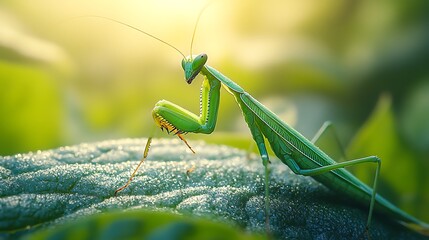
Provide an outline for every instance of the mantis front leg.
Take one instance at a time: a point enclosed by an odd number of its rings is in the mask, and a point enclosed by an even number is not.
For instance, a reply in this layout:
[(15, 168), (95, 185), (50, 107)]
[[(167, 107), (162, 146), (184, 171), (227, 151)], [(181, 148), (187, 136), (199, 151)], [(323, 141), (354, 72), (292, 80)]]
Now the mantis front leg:
[(168, 133), (172, 133), (176, 135), (185, 142), (188, 147), (194, 152), (183, 137), (182, 135), (189, 132), (209, 134), (213, 132), (216, 124), (220, 97), (220, 89), (221, 85), (219, 81), (205, 77), (202, 84), (200, 99), (200, 114), (199, 116), (175, 104), (165, 100), (158, 101), (155, 106), (152, 112), (153, 117), (155, 122), (162, 130), (166, 129)]

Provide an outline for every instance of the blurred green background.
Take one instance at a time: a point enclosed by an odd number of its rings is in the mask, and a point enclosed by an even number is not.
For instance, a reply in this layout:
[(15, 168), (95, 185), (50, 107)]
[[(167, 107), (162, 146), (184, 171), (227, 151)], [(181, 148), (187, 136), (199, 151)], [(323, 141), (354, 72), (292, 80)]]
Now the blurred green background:
[[(195, 53), (206, 52), (209, 57), (209, 64), (228, 76), (310, 139), (325, 120), (331, 120), (335, 125), (340, 139), (347, 150), (347, 159), (376, 154), (383, 159), (380, 192), (409, 212), (429, 221), (429, 150), (429, 13), (429, 1), (298, 1), (270, 0), (262, 2), (241, 0), (237, 1), (215, 1), (204, 13), (199, 24), (193, 49)], [(153, 126), (151, 110), (158, 100), (167, 99), (198, 113), (199, 81), (189, 86), (185, 83), (180, 65), (181, 56), (168, 47), (129, 28), (103, 19), (79, 17), (87, 15), (98, 15), (122, 21), (151, 33), (172, 44), (187, 54), (196, 18), (206, 2), (193, 0), (113, 1), (68, 1), (40, 0), (35, 2), (16, 0), (0, 2), (0, 156), (45, 149), (84, 142), (127, 137), (143, 137), (149, 135)], [(223, 90), (217, 129), (214, 134), (206, 137), (187, 135), (191, 138), (229, 144), (248, 149), (251, 141), (247, 127), (232, 97)], [(353, 169), (364, 180), (371, 182), (374, 166)]]

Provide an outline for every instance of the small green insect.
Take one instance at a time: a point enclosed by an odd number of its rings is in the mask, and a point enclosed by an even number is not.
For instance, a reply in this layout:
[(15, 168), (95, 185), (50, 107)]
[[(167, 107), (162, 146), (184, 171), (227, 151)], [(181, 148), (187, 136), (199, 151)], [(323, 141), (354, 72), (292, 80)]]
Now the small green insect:
[[(424, 234), (429, 234), (429, 224), (419, 220), (403, 211), (378, 194), (376, 193), (377, 185), (381, 164), (381, 160), (375, 156), (370, 156), (339, 163), (317, 147), (318, 140), (331, 125), (326, 123), (319, 131), (315, 138), (310, 141), (300, 134), (254, 98), (241, 87), (217, 70), (206, 64), (208, 59), (207, 54), (192, 55), (192, 45), (198, 23), (202, 10), (198, 17), (193, 33), (190, 50), (191, 54), (187, 57), (179, 50), (170, 44), (150, 34), (128, 24), (109, 18), (101, 17), (132, 28), (167, 45), (177, 51), (183, 58), (181, 63), (187, 84), (191, 84), (200, 73), (204, 78), (202, 83), (200, 112), (199, 116), (175, 104), (165, 100), (158, 101), (152, 112), (155, 122), (160, 128), (176, 135), (194, 152), (182, 135), (186, 133), (197, 133), (210, 134), (215, 130), (220, 99), (220, 90), (222, 86), (233, 95), (242, 112), (254, 140), (258, 148), (265, 170), (265, 199), (266, 221), (267, 227), (269, 222), (269, 156), (267, 150), (267, 142), (277, 157), (292, 170), (295, 174), (312, 177), (330, 189), (363, 205), (369, 204), (368, 216), (366, 224), (367, 232), (370, 227), (374, 209), (378, 212), (382, 213), (403, 224)], [(376, 164), (375, 178), (371, 188), (343, 168), (364, 163), (371, 163)], [(142, 161), (132, 175), (127, 184), (115, 191), (115, 195), (127, 187), (138, 169), (148, 154), (151, 138), (149, 138)]]

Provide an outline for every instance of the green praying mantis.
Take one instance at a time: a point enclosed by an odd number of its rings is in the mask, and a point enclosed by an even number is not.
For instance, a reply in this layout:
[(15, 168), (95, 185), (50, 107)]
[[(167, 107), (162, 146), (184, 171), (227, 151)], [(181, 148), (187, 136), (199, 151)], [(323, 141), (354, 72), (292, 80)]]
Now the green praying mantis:
[[(200, 12), (193, 33), (191, 42), (190, 55), (186, 57), (182, 52), (172, 45), (153, 35), (125, 23), (105, 17), (93, 16), (110, 20), (134, 29), (174, 49), (183, 57), (181, 64), (183, 69), (186, 82), (191, 85), (198, 75), (203, 75), (200, 99), (200, 114), (197, 115), (171, 102), (164, 100), (159, 101), (155, 106), (152, 113), (156, 125), (163, 130), (176, 135), (194, 152), (183, 136), (187, 133), (196, 133), (211, 134), (215, 129), (220, 100), (220, 90), (222, 86), (234, 97), (242, 112), (245, 121), (258, 148), (264, 169), (265, 185), (265, 202), (266, 222), (267, 226), (269, 222), (269, 155), (267, 149), (268, 144), (276, 156), (296, 174), (306, 176), (310, 176), (330, 189), (363, 205), (369, 205), (368, 215), (366, 223), (366, 232), (370, 228), (374, 210), (383, 214), (403, 224), (424, 234), (429, 234), (429, 224), (417, 219), (398, 208), (376, 192), (381, 165), (381, 159), (376, 156), (370, 156), (343, 162), (337, 162), (327, 154), (317, 147), (318, 140), (326, 131), (330, 125), (326, 124), (321, 128), (315, 138), (310, 141), (293, 128), (283, 121), (279, 117), (258, 101), (237, 84), (214, 68), (207, 64), (208, 58), (207, 54), (192, 55), (192, 47), (198, 22), (202, 12)], [(371, 187), (361, 181), (344, 168), (350, 166), (371, 163), (376, 165), (375, 176)], [(115, 195), (128, 186), (148, 154), (152, 138), (150, 137), (146, 145), (143, 158), (125, 185), (115, 191)]]

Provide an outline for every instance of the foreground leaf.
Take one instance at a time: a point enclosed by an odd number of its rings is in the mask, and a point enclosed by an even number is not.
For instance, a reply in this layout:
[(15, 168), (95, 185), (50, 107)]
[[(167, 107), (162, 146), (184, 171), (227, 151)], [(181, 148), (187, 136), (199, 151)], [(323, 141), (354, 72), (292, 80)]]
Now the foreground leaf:
[[(118, 197), (113, 196), (114, 191), (125, 183), (140, 159), (145, 145), (145, 139), (109, 141), (90, 144), (84, 144), (52, 150), (0, 158), (0, 238), (14, 238), (31, 234), (36, 230), (59, 226), (65, 223), (78, 223), (82, 217), (114, 210), (126, 210), (138, 208), (150, 209), (204, 217), (230, 224), (252, 232), (265, 233), (263, 169), (260, 159), (255, 155), (250, 156), (245, 152), (223, 146), (207, 145), (200, 142), (190, 142), (197, 154), (191, 154), (181, 141), (155, 139), (147, 160), (129, 187), (120, 193)], [(278, 160), (273, 159), (271, 164), (272, 172), (270, 187), (270, 229), (274, 236), (280, 239), (291, 238), (316, 238), (327, 239), (350, 238), (361, 238), (366, 224), (367, 209), (354, 206), (310, 178), (295, 175)], [(380, 216), (375, 216), (371, 230), (372, 239), (417, 239), (422, 237)], [(195, 169), (188, 177), (185, 171), (194, 165)]]
[(174, 214), (161, 212), (139, 211), (118, 212), (98, 214), (81, 220), (76, 223), (69, 223), (55, 229), (50, 229), (38, 232), (25, 240), (50, 239), (77, 239), (82, 240), (89, 239), (145, 239), (152, 240), (175, 239), (199, 240), (202, 239), (228, 239), (241, 240), (262, 239), (262, 236), (245, 234), (237, 231), (229, 226), (201, 219), (195, 219)]

